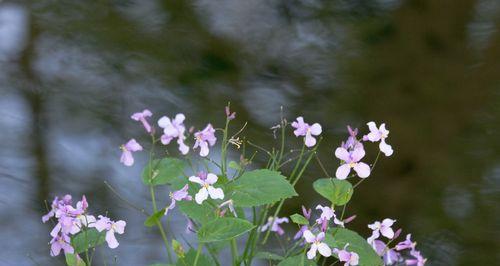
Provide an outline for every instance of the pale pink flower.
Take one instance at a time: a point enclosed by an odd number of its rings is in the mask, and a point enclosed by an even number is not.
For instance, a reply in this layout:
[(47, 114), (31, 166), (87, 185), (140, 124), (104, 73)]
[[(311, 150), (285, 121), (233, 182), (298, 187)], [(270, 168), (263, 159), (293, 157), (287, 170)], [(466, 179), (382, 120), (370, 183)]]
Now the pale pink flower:
[(136, 121), (140, 121), (143, 125), (145, 129), (148, 133), (150, 133), (152, 132), (152, 128), (149, 123), (146, 119), (147, 117), (151, 117), (152, 115), (151, 111), (150, 111), (147, 109), (146, 109), (141, 112), (134, 113), (131, 117), (132, 119)]
[(122, 151), (122, 156), (121, 154), (120, 162), (127, 166), (132, 166), (134, 163), (134, 159), (132, 153), (132, 152), (141, 151), (143, 150), (142, 146), (138, 143), (137, 143), (135, 139), (131, 139), (125, 144), (120, 147)]
[(389, 129), (388, 131), (385, 127), (385, 123), (382, 123), (378, 129), (374, 121), (367, 123), (368, 126), (370, 130), (370, 133), (364, 136), (362, 140), (368, 140), (372, 142), (375, 142), (380, 141), (379, 147), (380, 151), (384, 153), (386, 156), (390, 156), (393, 154), (393, 150), (391, 146), (392, 145), (387, 144), (385, 141), (389, 134)]
[(336, 174), (336, 178), (342, 180), (347, 178), (352, 168), (357, 173), (360, 178), (367, 178), (370, 174), (370, 167), (365, 163), (360, 161), (365, 155), (364, 149), (362, 145), (357, 145), (353, 150), (349, 151), (341, 146), (335, 150), (335, 156), (344, 162), (337, 168)]
[(305, 123), (303, 117), (298, 117), (297, 116), (296, 121), (292, 122), (291, 126), (296, 129), (294, 131), (295, 136), (299, 137), (300, 136), (305, 136), (304, 140), (307, 147), (312, 147), (317, 143), (316, 138), (312, 137), (314, 136), (318, 136), (322, 133), (322, 129), (320, 124), (319, 123), (315, 123), (312, 125), (307, 124), (309, 123)]
[(320, 232), (317, 236), (313, 234), (310, 230), (306, 230), (305, 232), (304, 230), (303, 237), (304, 237), (306, 242), (311, 244), (311, 246), (308, 252), (307, 253), (307, 258), (311, 260), (315, 258), (318, 251), (322, 256), (326, 257), (330, 257), (332, 253), (332, 251), (328, 245), (325, 243), (321, 241), (323, 241), (325, 237), (325, 233), (324, 232)]

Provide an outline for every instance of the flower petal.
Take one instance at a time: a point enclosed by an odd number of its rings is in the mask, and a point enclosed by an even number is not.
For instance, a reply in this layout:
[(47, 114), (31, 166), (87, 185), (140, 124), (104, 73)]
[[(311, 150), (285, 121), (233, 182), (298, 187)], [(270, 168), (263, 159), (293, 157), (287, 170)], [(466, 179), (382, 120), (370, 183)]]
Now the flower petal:
[(316, 244), (312, 244), (311, 247), (307, 253), (307, 258), (311, 260), (315, 258), (317, 249), (318, 248)]
[(349, 152), (344, 148), (340, 147), (335, 150), (335, 156), (339, 159), (344, 160), (342, 161), (348, 162), (350, 159)]
[(201, 178), (197, 176), (190, 176), (189, 179), (190, 183), (191, 182), (197, 183), (203, 186), (206, 183), (202, 180), (201, 179)]
[(311, 243), (313, 243), (316, 239), (316, 238), (313, 233), (309, 230), (305, 230), (307, 231), (304, 231), (303, 236), (305, 238), (306, 242)]
[(204, 187), (203, 186), (195, 196), (195, 200), (198, 204), (202, 204), (204, 200), (206, 200), (208, 197), (208, 192), (206, 188)]
[(105, 239), (108, 244), (109, 248), (113, 249), (119, 246), (119, 244), (115, 237), (114, 232), (114, 230), (110, 230), (106, 232), (106, 234)]
[(211, 173), (209, 173), (208, 172), (207, 177), (205, 181), (207, 184), (211, 185), (217, 182), (218, 178), (215, 174)]
[(360, 178), (365, 178), (369, 176), (370, 174), (370, 168), (366, 163), (360, 162), (358, 163), (356, 163), (354, 167), (353, 167), (356, 172)]
[(318, 250), (321, 255), (325, 257), (327, 257), (331, 256), (331, 251), (332, 251), (327, 244), (321, 242), (316, 246), (318, 246)]
[(320, 124), (318, 123), (313, 124), (310, 128), (310, 130), (311, 134), (317, 136), (321, 134), (322, 132), (322, 128)]
[(214, 199), (223, 199), (224, 197), (224, 193), (222, 189), (220, 188), (214, 188), (213, 186), (209, 186), (208, 188), (208, 192), (211, 198)]
[(384, 153), (387, 156), (391, 156), (393, 154), (393, 150), (391, 145), (387, 144), (383, 138), (379, 144), (380, 151)]
[(347, 164), (342, 164), (344, 165), (339, 166), (336, 171), (336, 178), (341, 180), (346, 179), (350, 172), (351, 167)]

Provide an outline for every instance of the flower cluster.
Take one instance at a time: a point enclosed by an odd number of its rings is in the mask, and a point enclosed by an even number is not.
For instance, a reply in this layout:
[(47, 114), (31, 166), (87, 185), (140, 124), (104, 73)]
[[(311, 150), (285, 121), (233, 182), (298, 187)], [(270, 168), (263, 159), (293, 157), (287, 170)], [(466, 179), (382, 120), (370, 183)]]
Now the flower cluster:
[[(367, 226), (372, 230), (372, 235), (366, 241), (371, 245), (378, 255), (382, 257), (385, 265), (390, 265), (401, 264), (423, 266), (427, 260), (421, 255), (420, 251), (416, 250), (416, 242), (411, 241), (411, 234), (407, 234), (406, 239), (396, 244), (394, 247), (390, 248), (388, 243), (384, 242), (378, 238), (382, 236), (386, 238), (391, 242), (398, 238), (402, 230), (400, 229), (395, 232), (392, 228), (396, 220), (387, 218), (382, 221), (383, 222), (377, 221)], [(406, 259), (401, 252), (406, 250), (409, 253)]]
[(98, 220), (87, 212), (88, 207), (88, 203), (84, 195), (81, 200), (77, 202), (76, 207), (72, 206), (72, 195), (66, 195), (60, 199), (56, 196), (51, 205), (51, 208), (47, 214), (42, 217), (42, 223), (48, 222), (51, 218), (55, 218), (57, 221), (54, 227), (50, 233), (52, 240), (50, 241), (51, 249), (51, 256), (55, 256), (59, 255), (62, 249), (66, 253), (74, 253), (74, 248), (71, 244), (71, 237), (91, 228), (95, 228), (100, 232), (104, 230), (108, 231), (105, 238), (110, 248), (115, 248), (119, 245), (114, 235), (115, 232), (123, 235), (126, 223), (122, 221), (113, 222), (107, 217), (100, 215)]
[[(186, 118), (184, 114), (179, 113), (172, 119), (166, 116), (162, 116), (157, 122), (158, 126), (163, 129), (163, 133), (158, 140), (164, 145), (169, 145), (174, 139), (177, 142), (179, 151), (183, 155), (188, 155), (190, 147), (186, 143), (186, 129), (184, 122)], [(202, 130), (194, 133), (195, 142), (192, 149), (200, 148), (200, 156), (204, 157), (209, 154), (209, 148), (215, 145), (217, 139), (215, 136), (215, 130), (210, 123)], [(143, 147), (134, 139), (130, 139), (127, 143), (121, 146), (122, 154), (120, 162), (127, 166), (132, 166), (134, 163), (133, 152), (142, 151)], [(150, 110), (146, 109), (141, 112), (134, 113), (130, 118), (136, 121), (140, 121), (144, 127), (147, 133), (151, 134), (154, 140), (155, 129), (146, 119), (154, 115)], [(236, 114), (234, 112), (228, 114), (228, 119), (234, 119)], [(228, 108), (225, 112), (229, 112)]]
[(335, 156), (341, 160), (341, 165), (337, 168), (336, 175), (337, 178), (342, 180), (348, 177), (352, 168), (360, 178), (367, 178), (370, 174), (371, 170), (369, 165), (361, 161), (365, 155), (364, 147), (362, 141), (368, 141), (375, 142), (380, 141), (379, 147), (381, 152), (388, 156), (392, 155), (393, 151), (391, 146), (386, 143), (385, 140), (388, 136), (389, 132), (385, 127), (385, 123), (382, 123), (379, 129), (374, 122), (369, 122), (368, 125), (370, 133), (357, 140), (358, 129), (352, 129), (349, 125), (348, 128), (349, 136), (346, 142), (342, 142), (341, 146), (335, 150)]

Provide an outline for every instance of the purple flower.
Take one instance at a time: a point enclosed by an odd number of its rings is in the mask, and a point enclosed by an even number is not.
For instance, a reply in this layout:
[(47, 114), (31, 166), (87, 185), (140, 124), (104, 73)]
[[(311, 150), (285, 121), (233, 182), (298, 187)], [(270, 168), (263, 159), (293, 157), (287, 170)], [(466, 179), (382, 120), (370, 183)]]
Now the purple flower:
[(408, 265), (413, 265), (422, 266), (426, 263), (427, 259), (422, 256), (419, 251), (415, 250), (411, 250), (410, 253), (414, 258), (405, 260), (407, 266)]
[(152, 132), (152, 128), (146, 119), (147, 117), (151, 117), (152, 115), (151, 111), (150, 111), (147, 109), (146, 109), (141, 112), (134, 113), (131, 117), (132, 119), (136, 121), (140, 121), (143, 125), (147, 132), (150, 133)]
[(302, 237), (304, 232), (307, 230), (308, 230), (308, 226), (306, 225), (302, 225), (304, 226), (301, 226), (298, 232), (294, 235), (293, 239), (296, 240)]
[(70, 254), (74, 253), (74, 249), (70, 244), (70, 237), (64, 234), (60, 234), (55, 237), (50, 241), (51, 247), (51, 256), (57, 256), (59, 255), (61, 250), (63, 250), (65, 254), (70, 252)]
[(343, 250), (339, 250), (335, 248), (332, 252), (337, 253), (338, 258), (340, 262), (345, 262), (343, 266), (358, 265), (359, 263), (359, 256), (358, 254), (354, 252), (350, 252), (346, 250), (346, 249), (348, 245), (347, 243)]
[(329, 207), (326, 206), (324, 207), (320, 205), (317, 205), (316, 210), (320, 209), (322, 212), (320, 216), (316, 221), (319, 224), (324, 224), (326, 221), (326, 225), (331, 218), (334, 218), (334, 223), (343, 227), (344, 226), (343, 222), (337, 219), (336, 215), (334, 210)]
[(283, 235), (285, 233), (284, 230), (280, 226), (281, 223), (287, 223), (289, 222), (288, 218), (284, 217), (283, 218), (275, 217), (277, 218), (271, 217), (269, 217), (267, 222), (266, 224), (262, 226), (261, 231), (263, 232), (269, 229), (273, 232), (277, 232), (279, 235)]
[(202, 187), (199, 191), (195, 196), (195, 200), (198, 204), (202, 204), (209, 196), (213, 199), (224, 199), (224, 191), (220, 188), (214, 188), (212, 185), (216, 183), (218, 179), (216, 175), (212, 173), (208, 173), (205, 178), (205, 175), (193, 176), (189, 177), (189, 181), (196, 183), (201, 185)]
[(316, 139), (312, 136), (318, 136), (322, 133), (322, 129), (320, 124), (319, 123), (315, 123), (311, 126), (307, 123), (305, 123), (303, 117), (297, 117), (295, 121), (291, 124), (293, 128), (295, 128), (294, 132), (295, 136), (299, 137), (300, 136), (305, 136), (304, 141), (305, 139), (305, 145), (308, 147), (312, 147), (317, 143)]
[(122, 220), (116, 221), (117, 222), (112, 221), (107, 217), (100, 215), (99, 214), (99, 218), (100, 219), (95, 222), (94, 226), (100, 233), (104, 230), (107, 230), (106, 234), (105, 239), (109, 247), (109, 248), (113, 249), (119, 246), (119, 244), (114, 234), (116, 233), (121, 234), (123, 235), (126, 224), (126, 222)]
[(399, 242), (395, 247), (396, 250), (401, 251), (399, 250), (409, 249), (414, 250), (416, 246), (417, 243), (411, 241), (411, 234), (407, 234), (405, 241)]
[(337, 148), (335, 152), (335, 156), (343, 161), (343, 165), (339, 166), (336, 172), (336, 177), (341, 180), (346, 179), (350, 172), (352, 167), (360, 178), (367, 178), (370, 174), (370, 167), (365, 163), (359, 161), (365, 156), (365, 152), (363, 147), (358, 145), (352, 151), (348, 151), (348, 150), (342, 147)]
[(317, 251), (319, 251), (319, 252), (322, 256), (327, 257), (331, 256), (332, 252), (328, 245), (322, 242), (323, 241), (325, 237), (325, 232), (320, 232), (316, 237), (310, 230), (306, 230), (305, 232), (304, 230), (303, 237), (304, 237), (306, 242), (311, 244), (311, 246), (308, 252), (307, 253), (307, 258), (311, 260), (315, 258)]
[(368, 140), (372, 142), (375, 142), (380, 141), (379, 147), (380, 151), (384, 153), (386, 156), (390, 156), (393, 154), (393, 150), (391, 146), (385, 142), (385, 140), (388, 136), (390, 131), (385, 128), (385, 123), (382, 123), (378, 129), (374, 121), (367, 123), (368, 126), (371, 132), (363, 137), (364, 140)]
[(164, 129), (164, 133), (161, 137), (162, 144), (167, 145), (174, 139), (177, 138), (177, 142), (179, 146), (179, 151), (185, 156), (189, 151), (189, 147), (184, 143), (185, 137), (184, 132), (185, 134), (186, 129), (183, 123), (185, 119), (185, 115), (181, 113), (177, 114), (173, 120), (165, 116), (161, 117), (158, 121), (159, 126)]
[(68, 194), (64, 196), (62, 200), (58, 200), (60, 199), (56, 196), (53, 201), (51, 205), (51, 209), (46, 215), (42, 216), (42, 221), (43, 223), (47, 222), (50, 218), (55, 216), (56, 211), (60, 208), (61, 208), (65, 205), (71, 204), (72, 199), (71, 195)]
[(200, 156), (204, 157), (208, 155), (209, 153), (209, 146), (212, 146), (216, 144), (215, 130), (210, 123), (201, 131), (199, 131), (194, 134), (195, 138), (195, 144), (193, 147), (193, 149), (200, 147)]
[(173, 209), (176, 205), (177, 200), (178, 201), (185, 200), (190, 201), (193, 199), (192, 198), (188, 193), (188, 185), (186, 184), (182, 189), (172, 192), (170, 192), (171, 203), (165, 210), (165, 214), (163, 215), (167, 215), (169, 210)]
[(373, 248), (379, 256), (381, 256), (384, 262), (384, 265), (391, 265), (396, 263), (402, 260), (402, 258), (400, 254), (393, 249), (389, 249), (386, 244), (382, 241), (378, 240), (374, 240), (371, 244)]
[(343, 141), (341, 147), (342, 147), (347, 150), (353, 149), (359, 145), (363, 146), (362, 145), (362, 143), (358, 141), (356, 137), (358, 133), (358, 129), (357, 128), (353, 130), (350, 126), (347, 126), (348, 132), (349, 132), (349, 136), (346, 142), (344, 143)]
[(312, 211), (311, 209), (306, 209), (302, 204), (302, 210), (303, 214), (306, 219), (310, 219)]
[(387, 218), (382, 221), (383, 222), (376, 221), (373, 223), (368, 225), (369, 228), (373, 230), (372, 235), (367, 240), (370, 244), (382, 234), (384, 236), (389, 239), (392, 239), (394, 236), (394, 232), (392, 228), (390, 227), (394, 224), (395, 220)]
[(230, 107), (228, 106), (226, 106), (225, 109), (226, 116), (228, 120), (232, 120), (235, 119), (236, 116), (236, 112), (232, 112), (231, 114)]
[(122, 156), (121, 154), (120, 162), (127, 166), (132, 166), (134, 163), (134, 159), (132, 155), (132, 152), (141, 151), (143, 150), (142, 146), (138, 143), (137, 143), (135, 139), (131, 139), (125, 144), (120, 147), (122, 151)]

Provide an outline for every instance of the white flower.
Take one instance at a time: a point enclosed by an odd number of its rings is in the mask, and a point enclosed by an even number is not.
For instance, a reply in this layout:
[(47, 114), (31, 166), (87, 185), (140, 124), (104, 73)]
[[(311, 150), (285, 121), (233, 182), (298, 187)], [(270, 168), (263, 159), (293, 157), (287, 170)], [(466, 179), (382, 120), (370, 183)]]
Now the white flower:
[(200, 184), (202, 187), (199, 191), (195, 196), (195, 200), (198, 204), (202, 204), (208, 197), (209, 196), (213, 199), (223, 199), (224, 197), (224, 193), (222, 189), (220, 188), (214, 188), (212, 185), (216, 183), (218, 179), (218, 178), (215, 174), (209, 173), (208, 173), (205, 178), (197, 176), (193, 176), (189, 177), (189, 181)]

